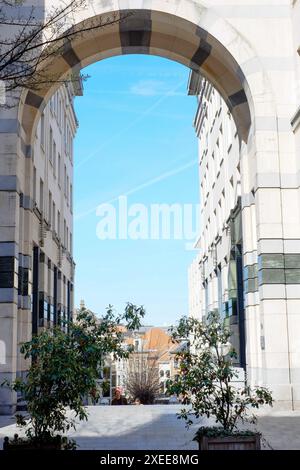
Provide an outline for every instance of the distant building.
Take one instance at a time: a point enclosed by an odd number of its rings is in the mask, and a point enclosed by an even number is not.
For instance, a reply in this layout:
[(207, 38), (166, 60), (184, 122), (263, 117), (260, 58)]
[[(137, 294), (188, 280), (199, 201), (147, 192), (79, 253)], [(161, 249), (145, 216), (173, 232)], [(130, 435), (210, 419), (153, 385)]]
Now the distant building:
[(87, 313), (88, 313), (93, 315), (95, 319), (98, 319), (98, 317), (96, 313), (86, 307), (85, 302), (83, 299), (81, 299), (79, 308), (75, 308), (73, 311), (73, 321), (77, 321), (76, 320), (78, 316), (78, 315), (83, 308)]
[(116, 387), (122, 387), (126, 394), (126, 383), (128, 371), (133, 360), (143, 361), (145, 368), (151, 368), (156, 377), (159, 382), (160, 388), (160, 394), (165, 395), (167, 380), (172, 379), (176, 376), (179, 367), (176, 363), (175, 356), (172, 352), (176, 346), (172, 343), (170, 334), (167, 327), (142, 326), (139, 330), (125, 333), (125, 347), (133, 346), (133, 352), (129, 360), (121, 360), (113, 361), (112, 366), (112, 393)]

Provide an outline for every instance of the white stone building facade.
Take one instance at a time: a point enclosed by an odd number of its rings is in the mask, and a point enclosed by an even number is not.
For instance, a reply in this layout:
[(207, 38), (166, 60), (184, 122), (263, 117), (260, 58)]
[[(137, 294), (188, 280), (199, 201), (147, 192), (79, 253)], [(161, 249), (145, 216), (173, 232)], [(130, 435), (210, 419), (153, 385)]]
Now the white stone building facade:
[(189, 269), (189, 315), (200, 319), (206, 317), (210, 312), (218, 311), (222, 318), (227, 318), (233, 331), (232, 339), (236, 349), (239, 353), (239, 364), (245, 368), (244, 293), (249, 291), (253, 292), (257, 290), (257, 271), (255, 271), (255, 280), (250, 282), (251, 286), (244, 289), (242, 256), (243, 250), (243, 241), (241, 221), (241, 176), (238, 133), (234, 122), (226, 104), (220, 95), (213, 86), (198, 74), (191, 73), (189, 84), (189, 93), (197, 96), (198, 106), (194, 122), (195, 131), (198, 138), (199, 154), (200, 208), (200, 233), (196, 246), (199, 250)]
[[(177, 61), (206, 78), (215, 86), (228, 106), (236, 126), (239, 146), (241, 210), (236, 214), (234, 226), (230, 228), (235, 248), (235, 262), (243, 264), (245, 285), (249, 280), (249, 291), (244, 298), (247, 376), (250, 384), (264, 384), (272, 388), (277, 405), (300, 408), (300, 207), (299, 108), (300, 104), (299, 29), (300, 0), (199, 0), (90, 0), (84, 8), (74, 12), (64, 26), (74, 31), (84, 25), (85, 31), (70, 38), (53, 60), (44, 63), (40, 73), (45, 79), (39, 89), (21, 89), (13, 97), (9, 92), (5, 97), (8, 107), (0, 107), (0, 305), (0, 348), (5, 350), (5, 364), (0, 364), (0, 381), (6, 378), (13, 381), (19, 366), (18, 348), (21, 340), (31, 338), (32, 326), (36, 321), (30, 310), (19, 306), (18, 289), (23, 290), (23, 275), (18, 266), (28, 269), (28, 278), (33, 278), (32, 251), (37, 239), (34, 233), (36, 215), (28, 202), (33, 199), (34, 166), (39, 167), (34, 154), (36, 127), (47, 104), (57, 89), (56, 80), (63, 80), (68, 74), (78, 72), (86, 66), (109, 57), (131, 53), (153, 54)], [(14, 411), (16, 402), (15, 393), (0, 390), (0, 413)], [(17, 19), (25, 8), (36, 2), (25, 1), (15, 6), (12, 15)], [(61, 4), (61, 0), (43, 1), (46, 11)], [(108, 26), (95, 28), (95, 21), (102, 25), (112, 18), (117, 18), (116, 22)], [(242, 227), (242, 257), (238, 252), (240, 229)], [(14, 32), (1, 28), (1, 40)]]
[[(65, 329), (63, 321), (72, 318), (73, 306), (74, 274), (75, 265), (73, 257), (73, 141), (77, 130), (78, 124), (73, 105), (74, 97), (82, 94), (82, 87), (79, 79), (73, 82), (67, 82), (58, 89), (44, 109), (36, 129), (33, 146), (32, 198), (20, 193), (20, 206), (26, 211), (32, 211), (30, 230), (32, 239), (32, 251), (30, 255), (19, 255), (18, 272), (19, 279), (13, 294), (20, 310), (17, 332), (18, 351), (15, 371), (17, 376), (22, 376), (28, 368), (28, 363), (19, 352), (20, 344), (43, 329), (52, 327), (60, 324)], [(9, 292), (1, 289), (1, 302), (8, 301)], [(18, 229), (22, 230), (27, 220), (20, 218)]]
[[(34, 306), (36, 291), (34, 284), (38, 283), (39, 303), (35, 328), (48, 327), (70, 317), (73, 310), (73, 288), (74, 278), (73, 241), (73, 143), (77, 130), (78, 124), (73, 104), (75, 95), (82, 95), (81, 81), (77, 80), (67, 82), (56, 91), (45, 108), (36, 129), (33, 157), (33, 211), (35, 215), (32, 231), (33, 240), (35, 245), (33, 249), (33, 263), (39, 261), (39, 271), (32, 270), (32, 302), (33, 318), (35, 315)], [(44, 303), (44, 309), (40, 306)]]

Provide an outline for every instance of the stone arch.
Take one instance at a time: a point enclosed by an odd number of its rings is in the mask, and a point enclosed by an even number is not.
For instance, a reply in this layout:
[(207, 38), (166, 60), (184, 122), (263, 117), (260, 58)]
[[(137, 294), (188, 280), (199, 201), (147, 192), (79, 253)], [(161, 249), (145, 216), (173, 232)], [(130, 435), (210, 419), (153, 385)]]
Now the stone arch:
[[(181, 63), (205, 76), (218, 90), (227, 104), (235, 120), (240, 139), (247, 142), (251, 123), (255, 115), (253, 96), (255, 92), (250, 86), (242, 65), (256, 59), (256, 69), (260, 67), (254, 51), (247, 41), (225, 19), (221, 18), (212, 10), (188, 0), (180, 1), (180, 7), (175, 8), (176, 2), (159, 2), (160, 9), (140, 8), (128, 8), (132, 3), (133, 7), (138, 2), (120, 0), (118, 10), (110, 11), (109, 7), (113, 2), (99, 2), (98, 16), (87, 11), (77, 17), (75, 28), (88, 27), (101, 17), (105, 20), (105, 15), (117, 14), (125, 18), (117, 24), (86, 32), (78, 38), (62, 45), (63, 53), (44, 68), (50, 76), (60, 80), (72, 70), (77, 71), (90, 64), (108, 57), (124, 54), (143, 54), (158, 55)], [(24, 132), (23, 137), (26, 143), (27, 151), (41, 112), (57, 86), (49, 83), (37, 91), (27, 90), (23, 92), (20, 104), (18, 118)], [(144, 0), (146, 8), (150, 2)]]
[[(240, 156), (242, 180), (241, 198), (243, 229), (243, 257), (245, 272), (254, 276), (251, 280), (256, 287), (248, 291), (245, 312), (247, 335), (247, 374), (250, 382), (271, 385), (277, 399), (289, 404), (294, 400), (300, 407), (299, 364), (299, 345), (293, 334), (299, 327), (299, 319), (295, 317), (300, 305), (298, 270), (289, 269), (297, 266), (300, 254), (299, 179), (299, 159), (295, 151), (295, 136), (291, 128), (291, 118), (299, 105), (294, 91), (297, 87), (294, 44), (291, 33), (282, 40), (281, 34), (274, 36), (274, 30), (292, 31), (291, 6), (284, 2), (269, 1), (264, 5), (243, 5), (239, 2), (206, 0), (91, 0), (87, 9), (75, 13), (73, 27), (88, 26), (97, 18), (114, 13), (129, 16), (124, 21), (97, 31), (88, 31), (78, 39), (62, 45), (62, 54), (45, 67), (46, 72), (63, 79), (71, 70), (77, 71), (96, 61), (122, 54), (139, 53), (157, 55), (177, 61), (202, 74), (218, 89), (231, 111), (236, 123), (240, 141)], [(17, 279), (18, 258), (30, 257), (32, 245), (31, 221), (32, 211), (30, 197), (32, 193), (32, 142), (41, 111), (55, 90), (55, 85), (48, 84), (38, 90), (23, 90), (18, 107), (2, 111), (0, 118), (3, 161), (1, 161), (0, 190), (1, 204), (9, 209), (0, 221), (2, 256), (10, 256), (12, 280)], [(6, 338), (7, 364), (4, 368), (13, 377), (17, 369), (17, 329), (29, 339), (31, 322), (30, 307), (24, 309), (26, 320), (23, 325), (24, 313), (19, 314), (16, 284), (5, 294), (5, 318), (9, 318), (10, 338)], [(280, 282), (271, 278), (273, 268)], [(20, 204), (21, 194), (25, 199), (26, 207)], [(12, 405), (5, 404), (2, 409), (11, 409)], [(25, 220), (20, 229), (20, 215)], [(298, 197), (297, 210), (292, 209)], [(14, 397), (3, 402), (14, 403)], [(297, 112), (292, 122), (297, 123)]]

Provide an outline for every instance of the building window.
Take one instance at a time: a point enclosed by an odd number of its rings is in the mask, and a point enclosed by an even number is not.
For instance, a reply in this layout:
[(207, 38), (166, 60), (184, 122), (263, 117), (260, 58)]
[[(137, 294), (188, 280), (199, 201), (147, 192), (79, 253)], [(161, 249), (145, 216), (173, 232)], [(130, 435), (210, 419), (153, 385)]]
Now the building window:
[(55, 203), (53, 200), (52, 207), (52, 216), (53, 228), (54, 232), (56, 228), (56, 222), (55, 224), (56, 218)]
[(53, 171), (55, 177), (56, 175), (56, 144), (54, 140), (53, 141)]
[(69, 203), (69, 178), (67, 175), (67, 179), (66, 192), (67, 203)]
[(70, 157), (71, 141), (71, 134), (69, 126), (68, 128), (68, 149), (67, 149), (69, 157)]
[(52, 196), (51, 191), (49, 191), (48, 202), (48, 219), (50, 227), (51, 227), (52, 215)]
[(71, 214), (73, 211), (73, 187), (71, 183), (70, 185), (70, 202)]
[(66, 122), (67, 120), (65, 112), (64, 115), (64, 126), (63, 124), (64, 132), (64, 149), (66, 153), (67, 143), (67, 126), (66, 128), (67, 124)]
[(44, 149), (45, 137), (45, 117), (43, 112), (41, 116), (40, 133), (40, 139), (41, 145)]
[(70, 139), (70, 158), (72, 164), (73, 162), (73, 139), (71, 134)]
[(227, 145), (228, 151), (231, 148), (232, 144), (233, 137), (232, 134), (232, 124), (231, 115), (229, 111), (227, 114), (227, 120), (226, 118), (227, 124)]
[(44, 205), (44, 185), (42, 179), (40, 179), (40, 202), (39, 200), (40, 206), (39, 206), (40, 208), (40, 212), (43, 213)]
[(66, 165), (64, 165), (64, 195), (66, 196), (67, 178), (67, 174)]
[(218, 305), (219, 315), (223, 314), (222, 313), (222, 274), (221, 265), (219, 264), (217, 268), (217, 281), (218, 287), (217, 285), (218, 291)]
[(53, 164), (53, 132), (51, 126), (50, 128), (49, 145), (49, 160), (51, 164), (52, 166)]
[(64, 247), (66, 247), (66, 221), (64, 218), (64, 226), (63, 239)]
[(60, 211), (58, 211), (57, 216), (57, 232), (59, 239), (60, 237), (61, 230), (60, 227)]
[(222, 203), (221, 198), (218, 202), (218, 225), (217, 230), (220, 231), (221, 231), (222, 223)]
[(207, 317), (209, 310), (209, 296), (208, 281), (206, 280), (204, 284), (205, 298), (205, 314)]
[(55, 114), (57, 118), (58, 110), (58, 96), (56, 92), (55, 95)]
[(58, 183), (60, 187), (61, 185), (61, 156), (59, 152), (58, 154)]
[(59, 97), (58, 112), (58, 122), (60, 130), (61, 130), (62, 116), (62, 105), (61, 100)]
[(36, 204), (36, 190), (37, 176), (37, 172), (35, 167), (33, 167), (33, 200)]

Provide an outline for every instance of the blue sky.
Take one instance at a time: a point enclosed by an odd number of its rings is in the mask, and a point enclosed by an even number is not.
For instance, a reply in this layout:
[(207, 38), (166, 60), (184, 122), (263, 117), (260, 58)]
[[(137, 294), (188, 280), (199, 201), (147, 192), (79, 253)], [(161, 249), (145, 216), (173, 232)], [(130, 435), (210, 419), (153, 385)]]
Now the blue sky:
[(150, 204), (195, 204), (199, 203), (197, 152), (197, 141), (192, 124), (196, 108), (196, 98), (187, 96), (188, 69), (177, 63), (157, 57), (138, 55), (127, 55), (104, 60), (86, 68), (83, 73), (91, 76), (84, 84), (84, 96), (75, 99), (75, 106), (80, 125), (74, 146), (75, 161), (74, 166), (74, 255), (76, 263), (75, 306), (79, 305), (80, 299), (84, 299), (88, 307), (100, 315), (110, 303), (120, 311), (127, 301), (144, 305), (147, 313), (144, 323), (156, 325), (172, 324), (183, 314), (188, 314), (188, 294), (187, 269), (196, 252), (186, 249), (186, 240), (133, 240), (129, 239), (99, 240), (96, 230), (99, 219), (95, 207), (110, 200), (117, 211), (119, 195), (127, 195), (129, 205), (138, 203), (150, 208)]

